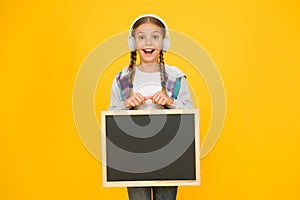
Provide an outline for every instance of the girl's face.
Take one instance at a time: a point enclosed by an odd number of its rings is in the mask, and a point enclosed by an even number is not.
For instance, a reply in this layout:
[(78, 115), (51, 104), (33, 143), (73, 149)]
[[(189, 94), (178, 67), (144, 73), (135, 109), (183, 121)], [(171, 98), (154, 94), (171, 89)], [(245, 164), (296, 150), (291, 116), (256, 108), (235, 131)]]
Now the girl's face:
[(144, 23), (139, 26), (134, 32), (136, 34), (134, 34), (136, 45), (137, 50), (140, 56), (140, 64), (144, 64), (157, 63), (158, 61), (159, 52), (160, 52), (162, 48), (163, 34), (162, 28), (152, 23)]

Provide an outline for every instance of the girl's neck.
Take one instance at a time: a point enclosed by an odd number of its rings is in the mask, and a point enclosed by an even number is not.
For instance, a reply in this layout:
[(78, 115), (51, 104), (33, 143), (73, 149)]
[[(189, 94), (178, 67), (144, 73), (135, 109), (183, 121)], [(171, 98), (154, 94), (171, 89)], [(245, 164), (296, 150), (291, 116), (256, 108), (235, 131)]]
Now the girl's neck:
[(147, 73), (152, 72), (160, 72), (160, 65), (159, 63), (155, 63), (143, 64), (140, 63), (140, 64), (136, 66), (140, 71), (145, 72), (149, 72)]

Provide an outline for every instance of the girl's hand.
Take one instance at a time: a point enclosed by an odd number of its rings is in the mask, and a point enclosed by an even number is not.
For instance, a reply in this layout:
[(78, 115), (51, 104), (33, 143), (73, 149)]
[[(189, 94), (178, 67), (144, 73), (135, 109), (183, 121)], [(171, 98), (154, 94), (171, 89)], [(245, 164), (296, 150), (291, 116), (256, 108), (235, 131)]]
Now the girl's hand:
[(168, 96), (163, 92), (161, 91), (159, 91), (155, 93), (152, 97), (148, 97), (148, 99), (152, 99), (152, 103), (155, 104), (164, 105), (168, 106), (173, 104), (174, 100), (174, 99)]
[(133, 93), (124, 103), (126, 107), (134, 107), (139, 105), (144, 104), (145, 100), (146, 100), (144, 96), (143, 96), (139, 93)]

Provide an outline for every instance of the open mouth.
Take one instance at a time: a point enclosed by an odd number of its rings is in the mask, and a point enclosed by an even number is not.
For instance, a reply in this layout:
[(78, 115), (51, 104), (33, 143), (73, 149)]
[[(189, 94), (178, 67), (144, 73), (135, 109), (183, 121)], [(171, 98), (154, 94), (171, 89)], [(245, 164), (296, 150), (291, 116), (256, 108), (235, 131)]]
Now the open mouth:
[(148, 55), (150, 55), (156, 50), (154, 49), (143, 49), (144, 53)]

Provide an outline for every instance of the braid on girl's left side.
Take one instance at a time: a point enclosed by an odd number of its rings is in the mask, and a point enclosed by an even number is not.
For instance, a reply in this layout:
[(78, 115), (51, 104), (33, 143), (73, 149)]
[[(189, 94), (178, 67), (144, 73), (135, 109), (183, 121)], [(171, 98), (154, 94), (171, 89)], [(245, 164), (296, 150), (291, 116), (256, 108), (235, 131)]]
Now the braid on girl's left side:
[(166, 91), (165, 74), (166, 73), (165, 71), (165, 66), (163, 52), (161, 49), (159, 56), (160, 62), (160, 75), (162, 88), (162, 92), (166, 93), (164, 94), (168, 93)]

